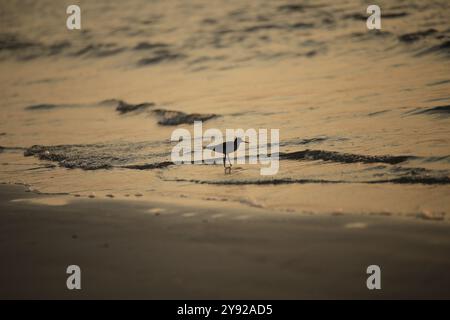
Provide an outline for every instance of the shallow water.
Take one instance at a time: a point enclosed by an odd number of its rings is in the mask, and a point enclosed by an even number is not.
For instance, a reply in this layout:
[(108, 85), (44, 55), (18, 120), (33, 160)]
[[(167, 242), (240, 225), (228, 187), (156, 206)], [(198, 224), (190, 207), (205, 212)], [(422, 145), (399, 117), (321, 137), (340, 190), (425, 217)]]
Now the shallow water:
[[(450, 59), (450, 4), (446, 1), (381, 1), (382, 32), (367, 31), (365, 21), (367, 3), (358, 1), (329, 2), (325, 1), (221, 1), (213, 5), (208, 1), (92, 1), (81, 1), (82, 31), (68, 31), (65, 27), (65, 6), (57, 1), (39, 1), (28, 3), (7, 0), (1, 3), (0, 62), (1, 93), (0, 138), (0, 182), (26, 184), (37, 191), (87, 196), (125, 198), (163, 198), (170, 201), (196, 201), (235, 202), (250, 206), (305, 213), (334, 213), (402, 214), (423, 217), (441, 217), (450, 212)], [(204, 120), (203, 128), (280, 129), (280, 170), (275, 176), (260, 176), (260, 165), (235, 165), (228, 176), (220, 165), (172, 165), (170, 159), (172, 131), (177, 128), (193, 129), (193, 120)]]

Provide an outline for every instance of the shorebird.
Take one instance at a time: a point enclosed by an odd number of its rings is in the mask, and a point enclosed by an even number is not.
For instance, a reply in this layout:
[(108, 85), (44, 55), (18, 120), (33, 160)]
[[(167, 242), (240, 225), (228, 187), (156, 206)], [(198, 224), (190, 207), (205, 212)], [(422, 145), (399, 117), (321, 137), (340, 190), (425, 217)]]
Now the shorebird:
[[(238, 149), (241, 142), (248, 143), (248, 142), (244, 140), (239, 137), (235, 137), (234, 141), (227, 141), (220, 144), (215, 145), (211, 146), (207, 146), (204, 148), (211, 150), (215, 151), (215, 152), (224, 154), (223, 161), (225, 172), (229, 169), (231, 173), (231, 169), (232, 165), (230, 161), (229, 154), (234, 152)], [(226, 166), (226, 161), (228, 155), (228, 161), (230, 166), (228, 169)]]

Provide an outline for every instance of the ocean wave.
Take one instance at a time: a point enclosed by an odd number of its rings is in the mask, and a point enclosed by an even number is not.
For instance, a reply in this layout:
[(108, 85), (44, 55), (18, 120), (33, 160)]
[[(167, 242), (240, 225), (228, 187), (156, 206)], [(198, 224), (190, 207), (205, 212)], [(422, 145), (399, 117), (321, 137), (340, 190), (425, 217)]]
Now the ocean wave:
[[(131, 169), (138, 169), (142, 170), (168, 166), (172, 163), (167, 160), (170, 156), (170, 151), (166, 141), (160, 141), (156, 142), (129, 143), (125, 142), (106, 144), (64, 145), (51, 146), (35, 145), (25, 149), (24, 156), (35, 156), (42, 160), (58, 161), (60, 165), (69, 168), (78, 168), (90, 170), (109, 168), (119, 166)], [(393, 165), (401, 163), (409, 160), (420, 158), (415, 156), (371, 155), (362, 155), (321, 150), (313, 150), (307, 149), (305, 150), (279, 153), (279, 160), (313, 161), (318, 160), (339, 163), (361, 163), (368, 164), (381, 163)], [(171, 112), (168, 116), (166, 110), (163, 111), (164, 119), (169, 121), (170, 125), (193, 121), (199, 118), (195, 115), (181, 114), (180, 116), (179, 112)], [(394, 167), (396, 173), (406, 172), (409, 174), (424, 173), (418, 168), (412, 168)], [(308, 143), (308, 139), (299, 142), (301, 143)], [(428, 159), (424, 157), (424, 162)], [(151, 162), (146, 161), (151, 158)], [(309, 139), (310, 142), (315, 140)]]
[(130, 104), (125, 102), (121, 100), (120, 99), (117, 103), (116, 111), (117, 111), (121, 114), (123, 114), (135, 111), (139, 111), (155, 106), (155, 103), (151, 102), (147, 102), (136, 104)]
[(79, 57), (106, 57), (118, 54), (126, 50), (126, 47), (120, 47), (114, 43), (90, 43), (75, 52), (71, 53), (71, 55)]
[(412, 33), (407, 33), (399, 36), (398, 38), (401, 42), (410, 43), (415, 42), (419, 40), (427, 37), (431, 35), (433, 35), (437, 33), (437, 30), (431, 28), (426, 30), (414, 32)]
[(188, 114), (183, 112), (163, 109), (156, 109), (151, 111), (159, 117), (158, 124), (166, 126), (172, 126), (182, 124), (191, 124), (195, 121), (206, 121), (218, 117), (218, 115), (214, 114), (202, 114), (196, 113)]
[(348, 184), (352, 183), (367, 184), (416, 184), (435, 185), (450, 184), (450, 178), (446, 176), (440, 177), (403, 177), (379, 180), (364, 180), (360, 181), (356, 180), (338, 180), (316, 179), (303, 179), (285, 178), (263, 179), (245, 179), (239, 180), (235, 179), (223, 180), (211, 180), (189, 179), (184, 179), (180, 178), (176, 179), (165, 179), (165, 181), (184, 182), (188, 182), (197, 184), (218, 185), (274, 185), (297, 184)]
[(52, 43), (49, 44), (41, 42), (29, 40), (28, 39), (17, 34), (11, 33), (0, 33), (0, 52), (7, 55), (12, 56), (19, 60), (30, 60), (46, 56), (51, 56), (59, 54), (71, 47), (71, 43), (65, 40)]
[(429, 176), (406, 176), (404, 177), (400, 177), (391, 179), (372, 181), (366, 182), (369, 183), (374, 184), (378, 183), (382, 184), (382, 183), (405, 184), (414, 184), (437, 185), (445, 185), (450, 184), (450, 177), (446, 176), (435, 177)]
[(287, 146), (304, 145), (315, 144), (319, 144), (323, 142), (340, 142), (348, 140), (347, 138), (340, 137), (318, 136), (317, 137), (305, 138), (300, 138), (290, 139), (284, 140), (279, 143), (279, 146)]
[(443, 105), (441, 106), (437, 106), (429, 108), (421, 108), (421, 109), (407, 112), (407, 114), (417, 115), (428, 114), (435, 115), (446, 116), (446, 117), (450, 116), (450, 105)]
[(431, 54), (436, 54), (441, 55), (446, 57), (450, 57), (450, 40), (448, 40), (443, 42), (424, 49), (420, 51), (415, 55), (419, 57), (421, 56)]
[(153, 102), (144, 102), (135, 104), (126, 102), (119, 99), (108, 99), (97, 103), (89, 104), (52, 104), (44, 103), (32, 105), (25, 107), (25, 110), (32, 111), (47, 110), (51, 110), (59, 108), (74, 107), (103, 106), (114, 107), (117, 112), (122, 115), (134, 112), (140, 112), (148, 110), (149, 113), (155, 115), (158, 119), (157, 124), (165, 126), (174, 126), (182, 124), (191, 124), (195, 121), (207, 121), (211, 119), (219, 117), (219, 115), (215, 114), (186, 113), (180, 111), (164, 109), (163, 108), (153, 109), (157, 104)]
[(446, 80), (441, 80), (432, 82), (427, 84), (427, 86), (437, 86), (450, 83), (450, 79), (444, 79)]
[(151, 163), (141, 164), (129, 165), (121, 166), (121, 168), (131, 169), (136, 170), (146, 170), (161, 169), (175, 164), (171, 161), (161, 161), (163, 162)]
[(291, 160), (319, 160), (336, 162), (345, 163), (380, 163), (397, 164), (415, 158), (414, 156), (400, 156), (382, 155), (376, 156), (366, 155), (362, 155), (346, 153), (341, 153), (333, 151), (317, 150), (311, 150), (307, 149), (305, 150), (286, 153), (279, 153), (280, 159)]
[[(409, 15), (409, 13), (404, 11), (400, 11), (398, 12), (386, 12), (388, 13), (383, 12), (382, 14), (382, 18), (385, 19), (392, 19), (401, 18), (405, 17)], [(345, 19), (349, 19), (361, 21), (366, 21), (368, 17), (368, 15), (360, 13), (361, 12), (353, 12), (355, 13), (351, 13), (343, 15), (344, 20)]]
[(44, 104), (39, 104), (27, 106), (25, 109), (28, 110), (47, 110), (54, 109), (58, 107), (59, 106), (54, 104), (50, 104), (42, 103)]
[(77, 146), (45, 146), (35, 145), (25, 150), (24, 156), (35, 156), (42, 160), (46, 160), (58, 162), (60, 166), (68, 168), (78, 168), (86, 170), (107, 169), (112, 167), (111, 163), (113, 159), (112, 157), (101, 157), (87, 156), (77, 151)]
[(31, 41), (25, 39), (21, 39), (18, 35), (10, 33), (1, 33), (0, 36), (0, 50), (18, 51), (34, 47), (40, 47), (41, 45), (40, 43)]
[(146, 41), (142, 41), (137, 44), (136, 45), (133, 49), (134, 50), (149, 50), (165, 48), (169, 47), (169, 45), (165, 43), (150, 43)]
[(285, 4), (277, 7), (277, 10), (284, 13), (291, 13), (302, 12), (302, 14), (306, 10), (312, 9), (319, 8), (323, 7), (325, 5), (321, 5), (301, 4)]
[(137, 63), (138, 66), (146, 66), (158, 64), (164, 62), (169, 62), (179, 60), (187, 57), (185, 56), (187, 55), (180, 53), (174, 52), (168, 49), (161, 49), (153, 52), (151, 57), (141, 58)]
[[(141, 142), (137, 143), (125, 142), (121, 142), (106, 144), (87, 144), (46, 146), (40, 145), (35, 145), (25, 149), (24, 156), (34, 156), (41, 160), (45, 160), (57, 162), (61, 166), (67, 168), (77, 168), (85, 170), (92, 170), (118, 168), (125, 168), (127, 167), (137, 169), (151, 168), (147, 161), (151, 160), (155, 168), (159, 166), (171, 155), (167, 152), (157, 151), (168, 142), (164, 141), (158, 141), (156, 142)], [(141, 165), (144, 162), (148, 164)]]
[[(36, 41), (43, 26), (38, 23), (35, 33), (23, 28), (12, 28), (13, 32), (0, 32), (0, 51), (11, 57), (26, 60), (55, 55), (59, 55), (69, 58), (104, 58), (117, 56), (125, 52), (132, 55), (132, 59), (122, 59), (123, 63), (146, 67), (167, 63), (177, 63), (181, 61), (188, 65), (211, 50), (221, 49), (218, 54), (225, 56), (223, 64), (217, 65), (214, 61), (189, 71), (197, 71), (213, 68), (220, 70), (238, 64), (243, 65), (257, 60), (311, 58), (330, 51), (342, 39), (341, 32), (360, 23), (365, 21), (369, 15), (354, 2), (343, 5), (332, 3), (275, 3), (256, 5), (236, 3), (225, 6), (220, 15), (209, 14), (206, 3), (191, 5), (174, 3), (174, 11), (195, 9), (196, 19), (191, 19), (185, 26), (179, 23), (171, 12), (155, 14), (156, 3), (143, 3), (137, 11), (122, 10), (122, 6), (97, 7), (107, 10), (101, 14), (119, 14), (125, 20), (112, 23), (107, 32), (98, 32), (98, 27), (94, 25), (80, 30), (68, 42), (65, 28), (60, 31), (51, 30), (52, 36), (45, 41)], [(377, 46), (381, 47), (385, 53), (399, 43), (408, 46), (408, 52), (418, 55), (433, 53), (449, 55), (449, 29), (445, 28), (444, 12), (449, 9), (447, 4), (437, 1), (422, 6), (413, 2), (406, 5), (386, 4), (383, 8), (382, 19), (397, 20), (401, 23), (416, 19), (417, 12), (426, 12), (431, 17), (426, 26), (409, 24), (406, 32), (401, 28), (390, 28), (390, 32), (372, 30), (368, 32), (353, 33), (349, 36), (356, 41), (369, 39), (392, 38), (395, 42), (377, 42)], [(317, 42), (322, 39), (324, 30), (330, 33), (335, 32), (328, 41), (324, 41), (319, 47), (305, 49), (305, 44), (298, 41), (299, 37)], [(358, 42), (358, 48), (370, 52), (374, 47), (360, 47)], [(242, 54), (237, 60), (235, 52)]]

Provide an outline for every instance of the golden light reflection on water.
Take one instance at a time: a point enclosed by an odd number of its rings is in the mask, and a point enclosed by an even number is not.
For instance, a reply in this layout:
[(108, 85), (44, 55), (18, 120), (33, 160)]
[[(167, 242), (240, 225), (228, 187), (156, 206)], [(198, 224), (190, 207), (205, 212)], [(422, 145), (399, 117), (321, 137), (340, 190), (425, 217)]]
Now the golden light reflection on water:
[[(245, 4), (239, 1), (226, 1), (214, 6), (204, 1), (185, 2), (181, 1), (146, 2), (132, 1), (126, 5), (103, 2), (82, 2), (81, 6), (87, 14), (82, 33), (69, 33), (61, 27), (56, 2), (39, 2), (50, 11), (44, 20), (32, 10), (21, 10), (16, 1), (1, 5), (9, 17), (2, 22), (2, 30), (22, 36), (28, 34), (41, 43), (39, 57), (25, 59), (22, 52), (2, 51), (0, 78), (2, 101), (0, 146), (27, 148), (34, 145), (112, 144), (100, 157), (109, 158), (114, 152), (114, 145), (147, 141), (167, 142), (174, 128), (158, 125), (155, 115), (145, 112), (120, 115), (111, 107), (98, 104), (105, 99), (121, 99), (130, 103), (155, 102), (157, 107), (189, 113), (215, 113), (221, 116), (204, 123), (204, 128), (279, 128), (281, 142), (294, 141), (281, 148), (283, 152), (311, 149), (366, 155), (409, 155), (419, 159), (397, 166), (355, 163), (347, 164), (319, 161), (284, 161), (277, 178), (344, 180), (350, 184), (274, 185), (210, 185), (206, 183), (224, 180), (259, 180), (259, 168), (246, 165), (225, 177), (220, 166), (187, 166), (137, 171), (116, 168), (107, 170), (85, 171), (58, 167), (58, 163), (22, 157), (23, 149), (1, 153), (0, 182), (27, 184), (43, 192), (65, 192), (87, 196), (94, 192), (97, 198), (110, 194), (117, 198), (138, 199), (135, 194), (142, 194), (144, 198), (164, 198), (182, 202), (191, 199), (198, 201), (232, 202), (256, 207), (303, 212), (390, 212), (396, 214), (421, 212), (425, 210), (450, 212), (449, 185), (367, 185), (361, 181), (396, 177), (406, 171), (413, 176), (426, 170), (449, 177), (450, 133), (448, 116), (436, 114), (414, 115), (413, 111), (449, 104), (450, 95), (448, 79), (450, 68), (449, 57), (441, 53), (416, 56), (421, 52), (434, 46), (435, 37), (408, 44), (401, 43), (399, 36), (433, 27), (439, 35), (447, 37), (449, 8), (444, 2), (422, 8), (419, 1), (396, 10), (390, 2), (380, 3), (387, 10), (408, 12), (405, 18), (383, 20), (383, 34), (369, 34), (363, 22), (346, 18), (350, 14), (364, 10), (358, 0), (338, 4), (324, 2), (322, 6), (299, 12), (286, 12), (278, 2)], [(172, 54), (179, 54), (181, 58), (143, 67), (137, 62), (158, 53), (135, 49), (141, 42), (166, 44), (165, 50)], [(70, 45), (61, 55), (49, 55), (45, 46), (64, 40), (70, 41)], [(143, 153), (148, 161), (170, 152), (171, 145), (167, 143)], [(66, 106), (49, 110), (25, 110), (27, 106), (44, 103)], [(108, 55), (102, 50), (104, 43), (112, 43), (114, 48), (121, 48), (120, 53)], [(325, 137), (320, 143), (298, 144), (301, 139)], [(130, 162), (139, 151), (131, 149), (129, 155)], [(98, 157), (94, 147), (85, 151)], [(90, 53), (77, 55), (84, 47)], [(300, 21), (314, 27), (300, 27)], [(184, 124), (179, 126), (192, 130), (192, 126)], [(327, 25), (325, 17), (335, 22)]]

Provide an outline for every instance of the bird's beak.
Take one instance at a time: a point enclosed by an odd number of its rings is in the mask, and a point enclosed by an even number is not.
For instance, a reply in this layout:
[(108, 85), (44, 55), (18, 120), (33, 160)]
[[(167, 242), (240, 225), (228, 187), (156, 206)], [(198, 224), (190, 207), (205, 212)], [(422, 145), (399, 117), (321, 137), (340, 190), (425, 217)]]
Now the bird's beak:
[(249, 144), (249, 142), (248, 141), (242, 140), (243, 142)]

